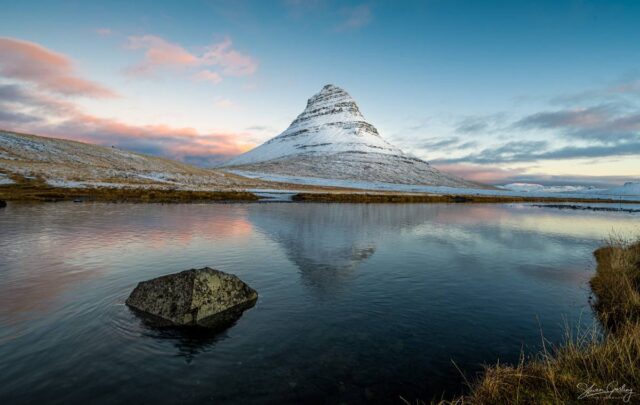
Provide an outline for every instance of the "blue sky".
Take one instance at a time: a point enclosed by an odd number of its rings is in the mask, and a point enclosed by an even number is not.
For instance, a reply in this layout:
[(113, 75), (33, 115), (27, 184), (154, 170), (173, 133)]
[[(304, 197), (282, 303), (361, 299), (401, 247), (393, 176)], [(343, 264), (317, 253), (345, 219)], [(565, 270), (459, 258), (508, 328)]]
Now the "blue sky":
[(327, 83), (339, 84), (354, 96), (367, 119), (390, 141), (440, 167), (477, 180), (499, 183), (514, 181), (616, 183), (640, 178), (640, 2), (632, 1), (397, 1), (192, 1), (179, 2), (1, 1), (0, 25), (0, 127), (129, 148), (143, 152), (163, 155), (202, 165), (212, 165), (279, 134), (304, 107), (307, 99)]

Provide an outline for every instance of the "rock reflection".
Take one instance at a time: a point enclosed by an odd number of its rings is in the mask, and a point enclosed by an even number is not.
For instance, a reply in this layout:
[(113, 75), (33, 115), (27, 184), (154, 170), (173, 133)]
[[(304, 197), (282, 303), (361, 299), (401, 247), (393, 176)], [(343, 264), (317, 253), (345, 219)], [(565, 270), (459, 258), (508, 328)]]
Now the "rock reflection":
[(186, 363), (191, 363), (198, 355), (211, 349), (217, 343), (226, 339), (227, 335), (226, 331), (236, 323), (235, 321), (230, 322), (221, 327), (215, 328), (193, 327), (167, 327), (152, 317), (138, 311), (132, 311), (139, 319), (142, 330), (142, 335), (160, 341), (170, 341), (173, 346), (177, 349), (177, 355), (184, 358)]

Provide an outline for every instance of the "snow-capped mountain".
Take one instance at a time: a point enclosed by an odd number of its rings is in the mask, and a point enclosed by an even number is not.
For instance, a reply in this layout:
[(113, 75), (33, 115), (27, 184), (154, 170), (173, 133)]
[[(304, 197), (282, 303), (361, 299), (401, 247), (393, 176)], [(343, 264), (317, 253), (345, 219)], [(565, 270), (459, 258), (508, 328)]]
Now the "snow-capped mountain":
[(420, 159), (404, 152), (381, 137), (376, 128), (366, 121), (353, 98), (345, 90), (333, 85), (325, 85), (321, 91), (309, 99), (305, 109), (284, 132), (250, 151), (237, 157), (224, 166), (239, 172), (258, 173), (297, 176), (404, 184), (419, 184), (461, 187), (478, 187), (478, 184), (439, 171)]

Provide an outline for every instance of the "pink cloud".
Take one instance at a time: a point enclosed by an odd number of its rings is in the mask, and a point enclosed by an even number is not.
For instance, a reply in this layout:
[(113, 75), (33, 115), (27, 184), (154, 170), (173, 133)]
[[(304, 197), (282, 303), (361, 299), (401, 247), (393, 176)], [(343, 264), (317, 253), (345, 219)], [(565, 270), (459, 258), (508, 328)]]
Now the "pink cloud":
[(115, 97), (116, 93), (100, 84), (84, 79), (78, 76), (70, 59), (64, 55), (52, 51), (36, 43), (4, 37), (0, 37), (0, 75), (6, 78), (32, 84), (41, 90), (66, 95), (81, 96), (99, 98)]
[(0, 84), (0, 128), (85, 142), (108, 146), (114, 146), (133, 151), (180, 160), (189, 163), (207, 166), (214, 165), (246, 151), (256, 145), (250, 141), (244, 141), (250, 139), (250, 134), (242, 132), (221, 132), (202, 133), (193, 128), (180, 128), (162, 124), (154, 125), (132, 125), (113, 119), (99, 117), (85, 113), (75, 104), (69, 101), (56, 100), (24, 86)]
[(490, 184), (498, 184), (521, 174), (523, 172), (519, 170), (514, 170), (504, 169), (492, 166), (468, 164), (437, 164), (437, 169), (449, 173), (459, 176), (472, 181)]
[(221, 82), (222, 81), (222, 77), (219, 73), (210, 71), (208, 70), (202, 70), (194, 75), (193, 78), (198, 81), (208, 81), (212, 83), (217, 84)]
[(201, 59), (203, 64), (210, 66), (220, 66), (224, 74), (232, 76), (242, 76), (251, 75), (255, 73), (257, 69), (257, 62), (251, 57), (232, 49), (232, 42), (230, 38), (226, 37), (222, 42), (213, 45), (207, 48)]
[(151, 35), (137, 36), (129, 37), (127, 48), (133, 50), (145, 49), (144, 60), (138, 64), (131, 67), (127, 70), (131, 73), (147, 74), (158, 68), (165, 67), (175, 67), (179, 68), (187, 66), (194, 66), (198, 64), (198, 58), (190, 53), (179, 45), (171, 43), (159, 37)]
[[(179, 44), (173, 43), (154, 35), (130, 36), (126, 47), (131, 50), (144, 50), (144, 56), (141, 62), (126, 69), (127, 73), (137, 75), (149, 75), (159, 70), (169, 68), (191, 72), (193, 80), (208, 81), (216, 84), (223, 80), (223, 76), (246, 76), (254, 74), (257, 70), (258, 65), (255, 59), (234, 49), (231, 39), (226, 36), (222, 42), (206, 46), (201, 53), (195, 53), (188, 50)], [(201, 70), (194, 73), (197, 68)], [(202, 70), (203, 66), (207, 68)]]

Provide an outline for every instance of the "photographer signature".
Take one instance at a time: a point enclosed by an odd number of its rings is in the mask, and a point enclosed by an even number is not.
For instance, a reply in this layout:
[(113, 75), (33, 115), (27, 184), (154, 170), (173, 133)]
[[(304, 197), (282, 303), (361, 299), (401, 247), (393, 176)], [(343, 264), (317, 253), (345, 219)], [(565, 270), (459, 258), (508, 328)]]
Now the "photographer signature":
[(619, 399), (626, 403), (630, 402), (631, 398), (636, 394), (633, 388), (628, 387), (624, 384), (620, 386), (616, 381), (608, 383), (606, 387), (598, 387), (596, 384), (580, 383), (576, 386), (581, 392), (577, 399), (597, 398), (602, 399)]

